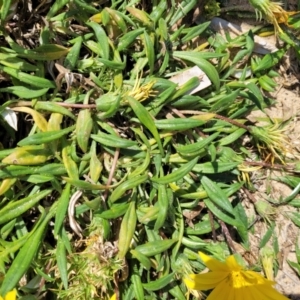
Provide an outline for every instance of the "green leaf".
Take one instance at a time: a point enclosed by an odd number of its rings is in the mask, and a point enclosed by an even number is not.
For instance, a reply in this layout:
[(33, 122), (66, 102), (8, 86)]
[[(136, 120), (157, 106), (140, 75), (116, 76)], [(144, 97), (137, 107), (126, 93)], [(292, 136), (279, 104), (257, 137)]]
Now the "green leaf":
[(214, 182), (204, 175), (201, 180), (201, 184), (202, 184), (210, 199), (213, 203), (226, 212), (227, 212), (233, 216), (234, 216), (234, 210), (229, 200), (225, 195), (224, 191)]
[(220, 173), (232, 170), (240, 164), (240, 162), (207, 162), (200, 164), (196, 164), (193, 169), (194, 173), (195, 172), (207, 174), (213, 174)]
[(273, 223), (269, 229), (267, 231), (261, 240), (259, 244), (259, 249), (263, 248), (267, 243), (270, 239), (274, 232), (275, 228), (275, 224)]
[[(211, 63), (206, 60), (205, 55), (205, 54), (199, 52), (181, 51), (174, 51), (173, 54), (175, 57), (186, 60), (193, 63), (199, 67), (209, 78), (213, 83), (215, 86), (218, 91), (220, 87), (220, 82), (219, 75), (216, 69)], [(223, 54), (214, 53), (214, 58), (223, 56)]]
[(19, 56), (26, 58), (37, 60), (45, 61), (49, 61), (59, 59), (64, 56), (69, 52), (69, 49), (64, 47), (60, 45), (52, 44), (45, 44), (31, 50), (23, 49), (16, 49), (16, 53), (17, 52)]
[(249, 99), (252, 100), (261, 110), (263, 109), (264, 99), (262, 94), (260, 90), (256, 84), (252, 82), (249, 82), (246, 86), (252, 94), (250, 95), (253, 96)]
[(154, 123), (157, 128), (169, 131), (182, 131), (194, 128), (202, 125), (206, 122), (204, 121), (191, 118), (175, 118), (171, 119), (167, 119), (155, 120)]
[(41, 144), (50, 142), (58, 139), (70, 132), (74, 130), (75, 126), (71, 126), (61, 130), (44, 132), (33, 134), (35, 135), (31, 135), (25, 138), (18, 143), (18, 146), (35, 145), (39, 145)]
[(0, 11), (1, 20), (2, 26), (9, 12), (10, 8), (14, 3), (12, 3), (12, 0), (4, 0), (0, 2), (1, 6)]
[(6, 67), (0, 66), (0, 70), (1, 70), (13, 77), (23, 82), (35, 87), (40, 88), (55, 88), (56, 86), (53, 82), (47, 79), (32, 75), (17, 70), (9, 67)]
[(112, 202), (114, 202), (121, 198), (121, 197), (127, 190), (132, 189), (143, 183), (148, 179), (148, 175), (146, 174), (138, 176), (131, 178), (127, 180), (118, 186), (112, 193), (109, 199)]
[(107, 134), (100, 132), (96, 133), (98, 134), (91, 134), (91, 138), (103, 145), (115, 148), (128, 148), (137, 147), (137, 143), (135, 141), (127, 140), (111, 134)]
[(87, 190), (105, 190), (107, 187), (103, 185), (94, 184), (88, 183), (89, 182), (79, 180), (66, 177), (62, 177), (62, 179), (74, 186), (80, 189)]
[(218, 218), (228, 224), (238, 227), (242, 226), (242, 225), (239, 221), (225, 213), (216, 205), (209, 199), (208, 198), (203, 200), (205, 204), (212, 213)]
[(217, 112), (222, 111), (228, 108), (236, 99), (239, 94), (239, 89), (232, 92), (223, 96), (220, 100), (213, 104), (209, 110), (209, 111), (213, 112)]
[(162, 146), (160, 137), (157, 130), (153, 119), (149, 112), (146, 109), (142, 104), (132, 97), (128, 97), (128, 101), (132, 109), (140, 121), (152, 134), (156, 141), (160, 151), (161, 155), (164, 156), (164, 151)]
[(201, 140), (201, 141), (195, 143), (182, 146), (183, 145), (176, 147), (177, 151), (182, 155), (186, 157), (187, 156), (191, 156), (200, 155), (200, 154), (203, 150), (203, 148), (207, 147), (215, 138), (219, 136), (220, 133), (218, 131), (210, 136)]
[(155, 177), (151, 178), (151, 181), (162, 184), (167, 184), (173, 182), (175, 182), (181, 179), (187, 174), (191, 171), (197, 162), (198, 161), (198, 157), (195, 158), (187, 163), (176, 170), (165, 176), (159, 177)]

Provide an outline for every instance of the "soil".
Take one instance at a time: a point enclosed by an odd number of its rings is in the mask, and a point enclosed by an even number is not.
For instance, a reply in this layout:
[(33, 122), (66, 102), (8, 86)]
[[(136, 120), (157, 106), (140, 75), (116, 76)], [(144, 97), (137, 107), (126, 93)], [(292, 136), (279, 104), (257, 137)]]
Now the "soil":
[[(284, 206), (279, 206), (276, 210), (276, 215), (274, 219), (275, 223), (275, 233), (278, 239), (280, 254), (278, 258), (279, 264), (279, 270), (277, 276), (274, 278), (277, 283), (277, 289), (291, 299), (300, 300), (300, 281), (299, 277), (289, 265), (287, 260), (297, 262), (295, 251), (295, 246), (298, 241), (299, 235), (299, 229), (291, 220), (287, 214), (292, 211), (297, 211), (297, 209), (287, 205)], [(296, 84), (291, 87), (284, 87), (286, 73), (282, 75), (278, 81), (278, 86), (275, 92), (271, 94), (276, 101), (275, 105), (265, 110), (266, 113), (270, 118), (289, 122), (286, 128), (286, 133), (292, 146), (293, 150), (297, 151), (299, 149), (300, 123), (299, 112), (300, 114), (300, 105), (299, 88), (298, 79)], [(273, 199), (277, 201), (285, 198), (291, 194), (292, 190), (286, 185), (270, 179), (277, 176), (285, 176), (284, 172), (266, 170), (263, 172), (257, 172), (256, 177), (263, 178), (256, 182), (257, 191), (252, 195), (256, 200), (263, 199)], [(264, 219), (255, 225), (255, 232), (252, 239), (251, 248), (254, 252), (258, 252), (258, 245), (269, 227), (265, 225)], [(250, 115), (248, 119), (262, 119), (264, 116), (263, 112), (257, 111)], [(300, 160), (295, 151), (292, 160)], [(251, 205), (248, 198), (247, 203)], [(300, 198), (299, 194), (296, 198)], [(289, 75), (293, 77), (296, 75)]]
[[(292, 162), (299, 161), (300, 139), (300, 105), (299, 88), (300, 70), (298, 61), (293, 50), (290, 50), (281, 62), (277, 70), (280, 76), (276, 78), (278, 85), (275, 92), (266, 95), (275, 100), (275, 104), (265, 110), (265, 114), (260, 111), (256, 111), (251, 114), (248, 119), (261, 125), (263, 120), (268, 116), (274, 120), (282, 121), (287, 123), (285, 134), (288, 138), (293, 148), (289, 158)], [(297, 262), (295, 250), (295, 246), (299, 239), (299, 229), (291, 220), (288, 216), (289, 212), (299, 210), (288, 205), (277, 207), (275, 215), (269, 217), (275, 221), (275, 234), (278, 240), (279, 248), (279, 253), (277, 260), (279, 269), (274, 279), (277, 283), (276, 288), (290, 299), (300, 300), (300, 281), (299, 276), (289, 265), (287, 261)], [(266, 170), (254, 172), (252, 179), (254, 178), (256, 191), (251, 194), (252, 200), (246, 194), (243, 202), (249, 218), (256, 216), (253, 200), (264, 200), (271, 199), (278, 201), (290, 195), (292, 190), (286, 185), (270, 179), (276, 176), (284, 176), (285, 172)], [(259, 244), (270, 226), (262, 219), (255, 223), (253, 233), (251, 233), (251, 255), (257, 260), (259, 260)], [(240, 0), (223, 1), (223, 7), (248, 5), (248, 1)], [(291, 0), (283, 6), (287, 10), (293, 11), (297, 10), (297, 0)], [(224, 14), (220, 16), (237, 25), (239, 25), (237, 18), (233, 19), (228, 15)], [(251, 24), (257, 20), (242, 20)], [(296, 198), (300, 198), (299, 194)]]

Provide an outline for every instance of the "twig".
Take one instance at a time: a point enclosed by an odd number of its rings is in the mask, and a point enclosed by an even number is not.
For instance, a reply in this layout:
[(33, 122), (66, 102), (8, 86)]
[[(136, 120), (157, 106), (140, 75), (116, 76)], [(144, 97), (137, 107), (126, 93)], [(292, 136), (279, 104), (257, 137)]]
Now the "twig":
[[(241, 123), (229, 118), (225, 117), (221, 115), (212, 113), (216, 119), (219, 119), (227, 122), (238, 127), (243, 128), (248, 131), (250, 132), (252, 130), (249, 127)], [(199, 111), (189, 110), (181, 110), (180, 112), (183, 114), (201, 115), (204, 115), (209, 113)]]
[[(39, 285), (38, 292), (37, 292), (39, 296), (43, 291), (43, 289), (45, 285), (46, 279), (43, 277), (42, 277), (40, 282)], [(52, 262), (51, 259), (50, 259), (47, 265), (44, 270), (45, 275), (46, 274), (49, 274), (49, 270), (50, 272)]]
[(209, 209), (208, 212), (210, 223), (212, 229), (213, 241), (215, 242), (217, 241), (216, 232), (214, 225), (213, 215)]
[(255, 204), (257, 201), (254, 197), (247, 189), (243, 188), (242, 189), (243, 191), (252, 203)]
[(244, 164), (249, 165), (256, 166), (260, 166), (272, 169), (282, 170), (283, 168), (285, 171), (294, 172), (293, 168), (295, 167), (293, 165), (289, 165), (273, 164), (267, 163), (262, 161), (256, 162), (244, 161)]
[[(175, 108), (171, 107), (170, 106), (171, 111), (181, 118), (186, 118), (183, 113)], [(197, 128), (195, 128), (195, 129), (200, 136), (204, 138), (208, 137), (202, 132), (202, 131)]]
[(233, 253), (236, 253), (237, 252), (233, 243), (233, 241), (231, 237), (228, 229), (226, 225), (223, 221), (220, 220), (220, 224), (222, 229), (223, 234), (224, 234), (230, 248)]
[(118, 159), (119, 158), (120, 148), (116, 148), (116, 150), (114, 154), (114, 158), (113, 161), (109, 175), (109, 177), (106, 186), (105, 192), (103, 196), (104, 202), (105, 202), (108, 195), (109, 187), (112, 181), (115, 171)]
[(221, 13), (228, 12), (232, 11), (237, 12), (241, 11), (254, 12), (254, 10), (252, 6), (248, 4), (249, 5), (245, 4), (240, 5), (228, 6), (220, 9), (220, 11)]

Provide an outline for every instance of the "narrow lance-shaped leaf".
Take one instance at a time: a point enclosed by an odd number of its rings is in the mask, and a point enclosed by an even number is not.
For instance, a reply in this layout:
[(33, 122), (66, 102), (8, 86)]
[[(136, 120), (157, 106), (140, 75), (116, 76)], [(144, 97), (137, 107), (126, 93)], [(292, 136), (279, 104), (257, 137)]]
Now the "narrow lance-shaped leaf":
[(132, 97), (128, 97), (128, 101), (131, 107), (138, 118), (145, 127), (151, 132), (155, 139), (158, 145), (161, 155), (164, 156), (164, 153), (160, 138), (153, 119), (149, 112), (146, 109), (142, 104)]
[(234, 211), (232, 206), (225, 194), (218, 185), (207, 177), (203, 176), (201, 180), (201, 182), (211, 201), (217, 205), (219, 207), (232, 215), (234, 215)]
[(25, 50), (20, 53), (19, 52), (19, 56), (31, 59), (37, 60), (48, 61), (55, 60), (59, 59), (64, 56), (69, 52), (69, 48), (66, 48), (60, 45), (54, 44), (45, 44), (31, 50)]
[(109, 199), (112, 202), (114, 202), (121, 198), (121, 197), (126, 191), (134, 188), (143, 183), (147, 180), (148, 176), (149, 175), (146, 174), (138, 176), (131, 178), (127, 180), (118, 186), (112, 193)]
[(78, 39), (72, 47), (68, 54), (67, 55), (64, 62), (64, 67), (72, 71), (76, 66), (79, 56), (82, 45), (82, 41), (83, 41), (82, 37), (79, 37)]
[(36, 103), (34, 103), (34, 108), (37, 110), (45, 110), (50, 112), (57, 113), (67, 116), (73, 119), (74, 120), (76, 119), (72, 112), (66, 108), (54, 102), (44, 101), (39, 101)]
[(50, 88), (36, 89), (29, 89), (23, 86), (12, 86), (10, 87), (2, 88), (1, 87), (0, 92), (6, 92), (11, 93), (21, 98), (26, 99), (31, 99), (40, 97), (45, 94), (46, 94), (49, 89)]
[(130, 246), (135, 230), (137, 219), (135, 205), (135, 201), (131, 201), (131, 202), (128, 209), (123, 218), (121, 225), (119, 236), (119, 240), (118, 245), (119, 251), (118, 256), (120, 259), (124, 258)]
[(59, 235), (57, 242), (56, 252), (56, 256), (57, 264), (64, 287), (65, 290), (69, 289), (68, 288), (68, 280), (67, 261), (66, 248), (64, 243), (61, 237)]
[[(204, 71), (207, 76), (208, 76), (215, 86), (218, 91), (220, 87), (220, 82), (219, 75), (215, 67), (209, 62), (204, 58), (201, 56), (204, 54), (200, 53), (191, 52), (183, 51), (175, 51), (173, 54), (174, 56), (191, 62), (198, 66), (200, 69)], [(217, 52), (216, 56), (221, 56)]]
[(41, 131), (47, 131), (47, 122), (45, 118), (44, 118), (42, 114), (41, 114), (35, 110), (28, 107), (14, 107), (13, 110), (16, 111), (22, 112), (30, 114), (33, 118), (36, 124)]
[(101, 55), (103, 59), (109, 60), (109, 43), (108, 38), (104, 30), (101, 25), (100, 25), (95, 22), (90, 22), (86, 23), (94, 30), (96, 38), (99, 44), (101, 51)]
[(60, 197), (57, 202), (58, 204), (56, 205), (58, 205), (55, 218), (54, 231), (55, 235), (58, 235), (64, 220), (66, 216), (68, 206), (70, 198), (70, 189), (71, 185), (68, 183), (67, 183)]
[(18, 147), (19, 146), (36, 145), (50, 142), (55, 140), (58, 139), (74, 130), (75, 126), (71, 126), (61, 130), (51, 131), (43, 132), (32, 135), (25, 138), (18, 143)]
[(127, 140), (116, 135), (101, 133), (103, 132), (99, 132), (96, 134), (91, 134), (91, 138), (96, 141), (101, 145), (103, 145), (115, 148), (128, 148), (132, 147), (137, 146), (137, 143), (135, 141)]
[(37, 253), (42, 242), (44, 233), (48, 225), (50, 220), (53, 216), (53, 212), (50, 211), (47, 216), (43, 216), (43, 220), (31, 235), (18, 253), (9, 269), (5, 276), (1, 286), (0, 293), (1, 296), (5, 295), (14, 288), (15, 288), (19, 281), (29, 268), (32, 261)]
[(78, 145), (83, 152), (86, 153), (88, 149), (88, 144), (93, 125), (92, 115), (91, 114), (90, 110), (86, 109), (84, 109), (79, 112), (78, 117), (76, 123), (76, 136)]
[(34, 145), (30, 146), (25, 146), (16, 148), (13, 152), (2, 160), (2, 163), (6, 164), (25, 165), (29, 166), (30, 165), (36, 165), (41, 164), (45, 162), (50, 158), (52, 154), (50, 150), (48, 149), (43, 145)]
[(150, 70), (150, 74), (151, 76), (154, 70), (155, 55), (154, 46), (152, 41), (151, 38), (145, 30), (144, 35), (144, 41), (145, 45), (146, 55), (148, 59), (148, 62)]
[(12, 0), (3, 0), (5, 1), (0, 1), (0, 7), (1, 5), (0, 10), (1, 22), (2, 24), (5, 20), (9, 12), (10, 8), (13, 3), (12, 4)]
[(161, 177), (154, 177), (150, 179), (154, 182), (156, 182), (162, 184), (167, 184), (173, 182), (175, 182), (182, 178), (191, 171), (196, 164), (198, 160), (198, 157), (197, 157), (192, 160), (179, 168), (171, 173), (165, 176)]

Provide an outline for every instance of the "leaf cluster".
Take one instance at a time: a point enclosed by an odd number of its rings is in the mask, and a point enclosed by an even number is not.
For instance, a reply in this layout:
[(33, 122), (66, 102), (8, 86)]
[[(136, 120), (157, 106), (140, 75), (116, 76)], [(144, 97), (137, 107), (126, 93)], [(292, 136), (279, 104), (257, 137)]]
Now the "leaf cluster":
[[(211, 253), (222, 260), (233, 250), (229, 239), (225, 242), (218, 239), (228, 227), (235, 232), (236, 240), (249, 251), (249, 223), (238, 192), (243, 188), (251, 187), (247, 168), (242, 164), (249, 159), (259, 161), (271, 154), (270, 163), (285, 153), (269, 152), (264, 137), (268, 132), (257, 134), (247, 123), (246, 115), (254, 109), (262, 110), (272, 102), (261, 90), (270, 91), (275, 87), (273, 66), (282, 58), (286, 49), (260, 57), (253, 53), (254, 39), (251, 31), (234, 39), (213, 34), (207, 21), (198, 25), (188, 21), (199, 1), (153, 1), (147, 5), (142, 1), (113, 1), (55, 0), (33, 8), (39, 22), (44, 22), (39, 31), (31, 36), (36, 43), (27, 48), (24, 34), (18, 39), (8, 31), (6, 24), (13, 22), (13, 16), (26, 16), (13, 1), (1, 2), (1, 26), (3, 41), (0, 47), (0, 70), (4, 83), (0, 89), (1, 96), (0, 207), (0, 271), (4, 277), (0, 290), (2, 296), (25, 280), (19, 288), (19, 294), (36, 300), (42, 297), (70, 299), (109, 299), (115, 291), (124, 299), (184, 299), (188, 291), (182, 280), (188, 273), (204, 270), (203, 265), (197, 254), (199, 250)], [(199, 66), (213, 83), (210, 87), (193, 95), (188, 93), (200, 84), (201, 78), (194, 77), (178, 85), (168, 79), (192, 66)], [(10, 117), (17, 114), (19, 130), (15, 132), (10, 128), (11, 119), (3, 117), (6, 110)], [(244, 147), (243, 140), (248, 135), (251, 144)], [(29, 18), (28, 28), (35, 23)], [(234, 76), (239, 69), (240, 76)]]

